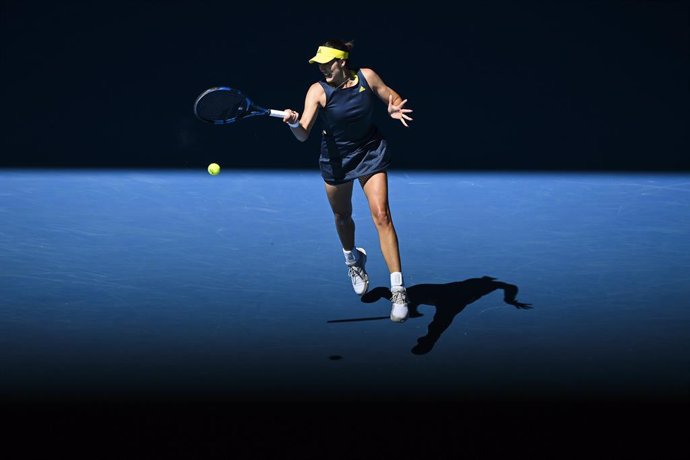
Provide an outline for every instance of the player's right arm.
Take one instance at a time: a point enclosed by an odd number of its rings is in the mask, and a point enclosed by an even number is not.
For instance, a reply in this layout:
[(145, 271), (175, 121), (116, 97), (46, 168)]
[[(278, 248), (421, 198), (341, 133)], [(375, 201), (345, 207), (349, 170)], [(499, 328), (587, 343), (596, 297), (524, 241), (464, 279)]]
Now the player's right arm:
[(299, 126), (291, 129), (292, 133), (299, 141), (303, 142), (307, 140), (310, 134), (312, 128), (317, 118), (319, 108), (325, 106), (326, 102), (326, 97), (325, 92), (319, 83), (313, 83), (309, 89), (305, 97), (304, 109), (301, 117), (298, 113), (290, 109), (286, 109), (287, 114), (283, 121), (290, 123), (294, 123), (299, 121)]

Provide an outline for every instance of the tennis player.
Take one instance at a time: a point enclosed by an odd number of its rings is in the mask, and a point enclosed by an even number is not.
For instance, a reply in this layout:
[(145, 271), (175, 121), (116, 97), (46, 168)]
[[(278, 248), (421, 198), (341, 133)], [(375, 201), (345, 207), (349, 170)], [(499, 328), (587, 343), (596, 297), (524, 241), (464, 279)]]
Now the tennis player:
[(323, 127), (319, 162), (328, 200), (334, 215), (336, 229), (343, 248), (344, 257), (355, 293), (361, 296), (367, 291), (369, 281), (365, 266), (367, 258), (366, 251), (355, 246), (355, 224), (352, 218), (352, 196), (354, 179), (358, 180), (366, 196), (379, 237), (381, 250), (390, 273), (392, 310), (390, 317), (393, 322), (404, 322), (408, 315), (408, 303), (402, 272), (398, 241), (389, 206), (387, 169), (391, 163), (391, 154), (386, 140), (372, 122), (375, 98), (386, 103), (389, 116), (407, 127), (412, 118), (407, 114), (413, 110), (404, 107), (407, 101), (387, 85), (376, 72), (368, 68), (349, 68), (349, 56), (354, 43), (337, 40), (329, 40), (320, 46), (308, 63), (317, 63), (324, 79), (309, 86), (302, 114), (288, 108), (282, 121), (287, 122), (298, 141), (306, 142), (318, 116)]

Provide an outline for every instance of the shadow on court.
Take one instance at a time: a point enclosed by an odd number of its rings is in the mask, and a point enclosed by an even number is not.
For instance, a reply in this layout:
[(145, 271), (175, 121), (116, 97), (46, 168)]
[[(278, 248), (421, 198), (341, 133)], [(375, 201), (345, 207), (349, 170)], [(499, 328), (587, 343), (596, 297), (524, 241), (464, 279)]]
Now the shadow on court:
[[(504, 290), (504, 302), (519, 309), (531, 309), (531, 304), (521, 302), (517, 300), (518, 287), (515, 285), (499, 281), (486, 275), (480, 278), (473, 278), (462, 281), (443, 284), (418, 284), (407, 288), (409, 307), (409, 313), (408, 320), (423, 316), (418, 310), (419, 305), (429, 305), (437, 308), (430, 324), (426, 335), (417, 339), (417, 343), (411, 350), (412, 354), (422, 355), (430, 352), (440, 337), (448, 328), (459, 313), (463, 311), (466, 306), (499, 289)], [(373, 303), (382, 299), (391, 300), (391, 292), (389, 288), (381, 287), (376, 287), (365, 294), (361, 300), (365, 303)], [(329, 321), (329, 323), (367, 321), (374, 320), (389, 319), (388, 316), (357, 318)]]

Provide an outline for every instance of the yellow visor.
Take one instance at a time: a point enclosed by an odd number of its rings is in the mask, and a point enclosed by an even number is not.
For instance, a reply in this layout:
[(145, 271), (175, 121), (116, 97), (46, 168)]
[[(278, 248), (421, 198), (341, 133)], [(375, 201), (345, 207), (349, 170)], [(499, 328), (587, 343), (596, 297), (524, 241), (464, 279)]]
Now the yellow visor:
[(316, 55), (308, 61), (311, 64), (315, 62), (322, 64), (327, 63), (334, 59), (347, 59), (349, 55), (348, 52), (333, 48), (322, 46), (320, 46), (317, 51)]

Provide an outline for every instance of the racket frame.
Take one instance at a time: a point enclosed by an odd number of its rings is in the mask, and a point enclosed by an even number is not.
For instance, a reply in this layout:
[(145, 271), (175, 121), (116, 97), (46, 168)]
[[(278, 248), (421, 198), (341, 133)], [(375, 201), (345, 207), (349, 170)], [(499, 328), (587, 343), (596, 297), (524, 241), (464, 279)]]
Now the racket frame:
[[(283, 111), (265, 108), (255, 103), (248, 97), (238, 90), (233, 88), (222, 86), (210, 88), (201, 93), (196, 99), (194, 103), (194, 113), (197, 118), (206, 123), (218, 125), (231, 124), (236, 122), (241, 119), (259, 116), (268, 116), (278, 118), (284, 118), (286, 115), (286, 111)], [(244, 104), (248, 110), (241, 115), (232, 118), (224, 119), (211, 119), (205, 118), (199, 115), (198, 108), (201, 101), (209, 94), (219, 91), (229, 91), (240, 95), (244, 100)]]

